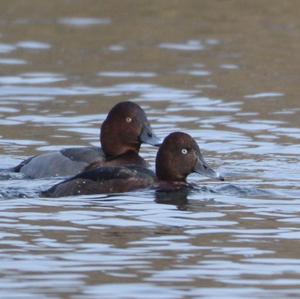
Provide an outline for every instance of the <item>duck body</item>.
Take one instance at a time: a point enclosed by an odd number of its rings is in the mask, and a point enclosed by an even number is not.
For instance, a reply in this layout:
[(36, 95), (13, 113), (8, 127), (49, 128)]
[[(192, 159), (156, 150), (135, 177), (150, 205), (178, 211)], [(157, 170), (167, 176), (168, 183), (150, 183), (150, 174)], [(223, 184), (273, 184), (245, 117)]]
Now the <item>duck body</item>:
[(57, 151), (46, 153), (31, 157), (25, 160), (13, 169), (14, 172), (19, 172), (23, 173), (26, 177), (31, 178), (42, 178), (60, 176), (66, 176), (74, 174), (79, 173), (86, 167), (93, 162), (106, 159), (105, 158), (104, 154), (100, 147), (84, 147), (80, 148), (69, 148)]
[(80, 195), (85, 195), (107, 193), (121, 193), (149, 187), (155, 184), (156, 178), (154, 172), (146, 168), (137, 166), (129, 166), (127, 167), (103, 167), (81, 173), (52, 187), (46, 191), (42, 192), (41, 195), (45, 197), (56, 197)]
[(223, 180), (221, 176), (208, 166), (204, 160), (197, 144), (194, 139), (187, 134), (180, 132), (175, 132), (167, 136), (160, 147), (157, 154), (156, 161), (156, 175), (150, 170), (141, 166), (115, 167), (102, 167), (83, 172), (50, 188), (42, 193), (41, 196), (51, 197), (55, 197), (96, 194), (105, 193), (118, 193), (125, 192), (147, 188), (154, 188), (160, 191), (177, 191), (190, 186), (185, 179), (190, 173), (195, 172), (211, 177)]
[(59, 151), (55, 151), (31, 157), (23, 161), (12, 170), (15, 172), (20, 172), (29, 178), (39, 178), (63, 176), (73, 176), (85, 170), (91, 170), (99, 167), (133, 165), (146, 166), (146, 162), (139, 154), (140, 147), (142, 143), (147, 143), (153, 145), (159, 144), (159, 140), (152, 131), (151, 127), (143, 110), (140, 106), (132, 102), (121, 102), (113, 107), (107, 116), (101, 127), (100, 140), (102, 147), (93, 147), (93, 146), (74, 148), (67, 148)]

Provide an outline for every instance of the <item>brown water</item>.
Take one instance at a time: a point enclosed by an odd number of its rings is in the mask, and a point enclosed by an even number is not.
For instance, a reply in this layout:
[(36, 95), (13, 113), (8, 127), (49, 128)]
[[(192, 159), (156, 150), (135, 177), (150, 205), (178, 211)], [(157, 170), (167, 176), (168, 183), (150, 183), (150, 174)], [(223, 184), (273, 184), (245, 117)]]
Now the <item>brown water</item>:
[[(300, 293), (300, 155), (299, 55), (300, 51), (300, 2), (272, 0), (233, 1), (201, 0), (172, 1), (26, 0), (0, 0), (0, 168), (12, 167), (25, 157), (53, 149), (76, 145), (98, 144), (99, 127), (110, 107), (117, 102), (130, 99), (143, 106), (160, 138), (175, 130), (186, 131), (197, 139), (209, 163), (225, 175), (227, 181), (219, 183), (191, 175), (188, 180), (199, 185), (199, 191), (164, 199), (164, 203), (150, 190), (117, 195), (46, 199), (36, 197), (37, 192), (52, 185), (56, 180), (27, 180), (18, 175), (2, 174), (0, 180), (0, 297), (5, 299), (22, 298), (164, 298), (298, 298)], [(153, 147), (143, 146), (142, 155), (153, 164), (156, 152)]]

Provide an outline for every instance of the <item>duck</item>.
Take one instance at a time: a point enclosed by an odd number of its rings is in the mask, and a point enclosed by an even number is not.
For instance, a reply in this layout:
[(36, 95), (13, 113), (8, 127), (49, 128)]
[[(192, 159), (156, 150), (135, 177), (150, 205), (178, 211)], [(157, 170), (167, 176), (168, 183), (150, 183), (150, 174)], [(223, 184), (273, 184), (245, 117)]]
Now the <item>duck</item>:
[(211, 168), (205, 161), (197, 143), (189, 134), (182, 132), (173, 132), (164, 139), (158, 150), (155, 163), (155, 173), (149, 169), (139, 165), (131, 165), (127, 167), (102, 167), (83, 172), (75, 176), (53, 186), (47, 190), (42, 192), (40, 196), (47, 197), (59, 197), (81, 195), (88, 195), (106, 193), (119, 193), (133, 191), (148, 188), (153, 188), (158, 191), (175, 191), (192, 186), (187, 181), (187, 176), (194, 172), (212, 178), (220, 180), (224, 180), (223, 176)]
[(139, 154), (141, 144), (144, 143), (156, 146), (160, 144), (160, 140), (153, 132), (144, 110), (136, 103), (129, 101), (125, 101), (119, 103), (112, 107), (102, 125), (100, 133), (100, 139), (101, 147), (92, 146), (67, 148), (57, 151), (45, 153), (28, 158), (12, 169), (13, 172), (19, 172), (25, 175), (25, 177), (34, 179), (41, 178), (56, 177), (73, 176), (87, 170), (96, 169), (100, 167), (111, 166), (139, 165), (145, 167), (147, 163)]

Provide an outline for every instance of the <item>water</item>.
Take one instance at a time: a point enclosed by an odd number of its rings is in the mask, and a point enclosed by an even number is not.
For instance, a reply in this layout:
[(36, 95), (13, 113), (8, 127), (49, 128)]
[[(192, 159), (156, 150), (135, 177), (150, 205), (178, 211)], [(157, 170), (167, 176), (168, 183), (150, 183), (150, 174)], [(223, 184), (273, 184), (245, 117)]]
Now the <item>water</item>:
[[(70, 146), (97, 145), (100, 125), (111, 106), (119, 101), (134, 100), (146, 110), (155, 131), (161, 138), (175, 130), (186, 131), (196, 138), (208, 162), (225, 176), (226, 182), (214, 182), (192, 174), (188, 180), (198, 186), (192, 193), (156, 194), (150, 190), (121, 194), (72, 197), (53, 199), (38, 198), (37, 193), (56, 183), (59, 179), (27, 180), (19, 174), (1, 173), (0, 178), (0, 297), (8, 299), (23, 298), (173, 298), (299, 298), (300, 261), (299, 246), (300, 236), (299, 147), (299, 52), (300, 4), (290, 1), (272, 0), (272, 5), (256, 0), (241, 5), (240, 1), (136, 1), (10, 1), (3, 0), (0, 4), (0, 154), (1, 168), (10, 168), (29, 155)], [(156, 149), (143, 145), (141, 153), (153, 167)]]

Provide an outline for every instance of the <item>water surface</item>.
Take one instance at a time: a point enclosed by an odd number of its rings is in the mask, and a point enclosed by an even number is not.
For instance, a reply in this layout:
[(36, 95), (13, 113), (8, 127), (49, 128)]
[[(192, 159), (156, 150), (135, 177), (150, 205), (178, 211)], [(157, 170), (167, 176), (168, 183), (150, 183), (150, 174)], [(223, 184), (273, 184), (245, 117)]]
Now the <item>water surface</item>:
[[(287, 298), (299, 296), (300, 263), (299, 244), (300, 239), (299, 144), (300, 133), (299, 82), (299, 55), (300, 5), (294, 1), (272, 1), (272, 5), (256, 0), (241, 5), (241, 1), (98, 1), (94, 0), (64, 1), (4, 1), (0, 2), (0, 154), (1, 168), (13, 167), (23, 159), (32, 155), (69, 146), (97, 145), (100, 126), (110, 108), (119, 101), (130, 100), (137, 102), (146, 110), (155, 131), (161, 138), (175, 130), (186, 131), (196, 138), (208, 162), (225, 176), (226, 182), (215, 182), (192, 174), (188, 179), (199, 187), (192, 192), (159, 196), (150, 190), (121, 194), (87, 196), (46, 199), (38, 197), (38, 192), (56, 183), (58, 179), (29, 180), (18, 174), (2, 172), (0, 176), (0, 298), (164, 298)], [(153, 169), (156, 149), (143, 145), (141, 153)]]

